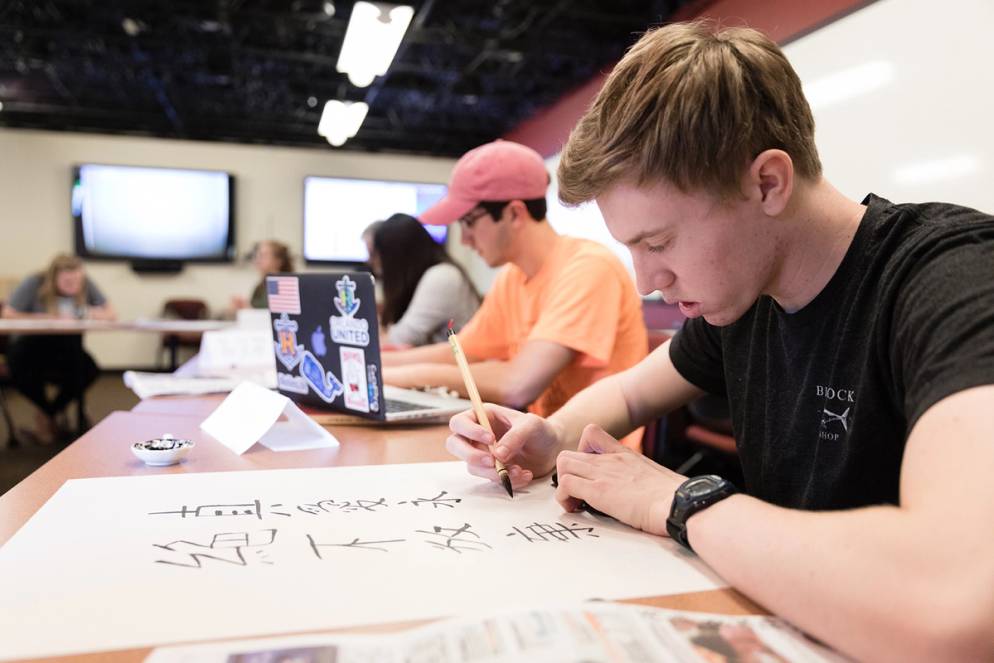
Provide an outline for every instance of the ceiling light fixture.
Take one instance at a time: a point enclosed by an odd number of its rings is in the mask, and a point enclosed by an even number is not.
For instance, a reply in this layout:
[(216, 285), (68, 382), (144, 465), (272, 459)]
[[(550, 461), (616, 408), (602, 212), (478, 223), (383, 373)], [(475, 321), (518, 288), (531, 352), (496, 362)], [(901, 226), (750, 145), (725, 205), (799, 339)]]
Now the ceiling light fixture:
[(342, 145), (350, 138), (355, 136), (362, 124), (368, 112), (368, 105), (363, 102), (344, 102), (336, 100), (331, 100), (325, 103), (318, 129), (318, 134), (326, 138), (331, 145), (338, 147)]
[(339, 72), (348, 74), (349, 82), (358, 87), (366, 87), (372, 83), (375, 77), (384, 75), (392, 62), (414, 13), (413, 7), (404, 5), (393, 5), (367, 2), (359, 0), (354, 5), (336, 68)]

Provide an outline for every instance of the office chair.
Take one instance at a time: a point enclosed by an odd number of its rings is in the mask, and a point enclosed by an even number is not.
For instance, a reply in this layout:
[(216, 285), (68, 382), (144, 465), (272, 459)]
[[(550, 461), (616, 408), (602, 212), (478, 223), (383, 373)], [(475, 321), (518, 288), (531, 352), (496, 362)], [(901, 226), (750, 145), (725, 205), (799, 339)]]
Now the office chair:
[[(161, 341), (156, 363), (161, 366), (162, 352), (168, 350), (170, 363), (170, 371), (175, 371), (178, 365), (178, 350), (182, 347), (193, 348), (195, 352), (199, 347), (202, 334), (198, 332), (171, 332), (162, 335)], [(168, 319), (197, 320), (208, 318), (208, 308), (204, 300), (194, 299), (172, 299), (165, 302), (162, 312), (162, 317)]]

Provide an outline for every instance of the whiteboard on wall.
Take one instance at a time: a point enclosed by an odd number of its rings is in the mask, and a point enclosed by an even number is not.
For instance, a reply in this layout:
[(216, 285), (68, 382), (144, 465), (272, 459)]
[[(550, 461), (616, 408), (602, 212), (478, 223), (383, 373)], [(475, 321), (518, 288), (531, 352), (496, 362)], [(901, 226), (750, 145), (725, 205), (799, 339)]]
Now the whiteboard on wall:
[(994, 3), (989, 0), (879, 0), (783, 47), (801, 79), (815, 116), (816, 139), (826, 178), (846, 195), (858, 201), (870, 191), (896, 202), (942, 201), (963, 204), (994, 214), (994, 187), (989, 186), (994, 169), (994, 77), (991, 73), (990, 29), (994, 24)]
[[(826, 178), (846, 195), (859, 201), (870, 191), (896, 202), (946, 201), (994, 213), (994, 127), (994, 76), (990, 69), (991, 54), (989, 30), (994, 24), (993, 0), (949, 0), (938, 4), (931, 0), (879, 0), (783, 47), (784, 51), (801, 78), (816, 120), (816, 139)], [(569, 208), (559, 203), (555, 177), (559, 154), (546, 160), (552, 179), (548, 195), (550, 222), (559, 233), (590, 238), (611, 248), (632, 272), (632, 262), (627, 250), (610, 236), (595, 203)]]

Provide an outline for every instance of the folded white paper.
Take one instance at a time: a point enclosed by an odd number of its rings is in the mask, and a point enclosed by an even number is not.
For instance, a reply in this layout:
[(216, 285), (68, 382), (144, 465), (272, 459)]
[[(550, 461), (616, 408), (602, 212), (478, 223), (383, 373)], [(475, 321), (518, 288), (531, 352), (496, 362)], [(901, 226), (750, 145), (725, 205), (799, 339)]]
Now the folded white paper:
[[(202, 423), (200, 428), (239, 455), (245, 452), (257, 441), (275, 451), (285, 451), (336, 447), (339, 443), (330, 433), (305, 414), (288, 398), (250, 382), (242, 382)], [(280, 420), (281, 414), (286, 419)]]

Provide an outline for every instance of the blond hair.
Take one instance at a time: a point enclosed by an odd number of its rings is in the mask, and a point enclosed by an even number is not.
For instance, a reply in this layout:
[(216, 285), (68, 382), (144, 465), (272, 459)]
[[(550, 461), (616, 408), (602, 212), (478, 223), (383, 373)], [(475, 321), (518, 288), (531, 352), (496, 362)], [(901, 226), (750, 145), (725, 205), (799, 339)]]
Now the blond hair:
[[(62, 272), (83, 270), (83, 262), (76, 256), (63, 253), (56, 255), (43, 273), (38, 292), (39, 298), (45, 310), (51, 313), (57, 312), (57, 302), (60, 295), (57, 285), (57, 275)], [(87, 288), (84, 281), (84, 286), (73, 297), (75, 303), (78, 308), (86, 305)]]
[(558, 170), (560, 200), (569, 205), (591, 200), (622, 179), (642, 186), (663, 178), (685, 192), (703, 190), (724, 197), (738, 191), (741, 175), (755, 157), (766, 149), (783, 149), (791, 158), (798, 175), (815, 180), (822, 172), (814, 141), (814, 121), (797, 75), (778, 46), (759, 31), (746, 28), (717, 29), (710, 21), (671, 24), (645, 33), (614, 68), (598, 96), (572, 132), (562, 154)]

